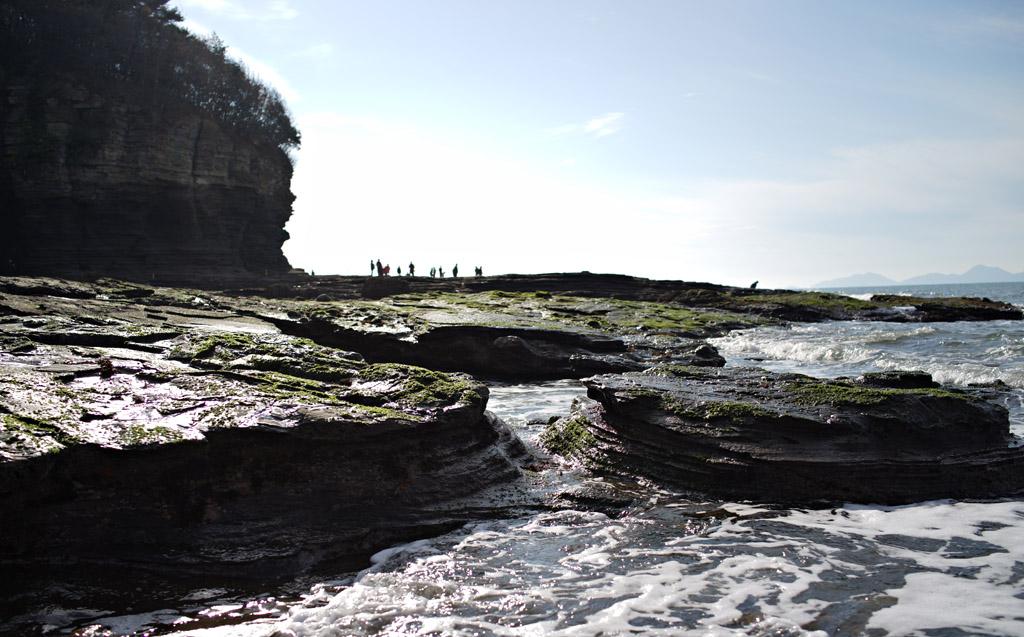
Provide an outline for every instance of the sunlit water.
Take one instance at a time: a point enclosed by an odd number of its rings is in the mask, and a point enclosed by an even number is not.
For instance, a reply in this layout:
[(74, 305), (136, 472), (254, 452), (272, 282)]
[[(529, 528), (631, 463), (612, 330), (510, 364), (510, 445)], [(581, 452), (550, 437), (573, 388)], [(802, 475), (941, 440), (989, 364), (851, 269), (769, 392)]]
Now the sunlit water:
[[(901, 369), (923, 370), (930, 373), (939, 382), (958, 385), (1003, 381), (1011, 388), (1001, 399), (1009, 409), (1014, 433), (1024, 436), (1024, 321), (1008, 321), (922, 323), (854, 322), (807, 324), (739, 331), (711, 341), (733, 365), (758, 365), (772, 370), (796, 372), (822, 377), (855, 376), (865, 372)], [(983, 296), (1024, 306), (1024, 283), (981, 285), (929, 286), (878, 289), (886, 293), (910, 293), (921, 295), (931, 292), (972, 296)], [(869, 297), (870, 293), (857, 288), (858, 296)]]
[[(695, 501), (651, 488), (639, 504), (618, 517), (583, 511), (547, 512), (516, 519), (475, 523), (441, 537), (395, 547), (377, 555), (371, 568), (338, 581), (313, 586), (303, 599), (273, 606), (261, 620), (177, 633), (196, 636), (489, 635), (923, 635), (945, 637), (1024, 634), (1024, 501), (973, 502), (935, 501), (900, 507), (852, 505), (826, 510), (775, 510), (736, 502)], [(1006, 400), (1017, 428), (1024, 424), (1024, 324), (1002, 322), (977, 324), (885, 324), (839, 323), (754, 330), (731, 335), (716, 342), (732, 364), (749, 364), (826, 376), (855, 375), (869, 370), (903, 368), (928, 370), (943, 382), (961, 384), (1002, 380), (1013, 387)], [(493, 387), (490, 408), (517, 427), (527, 442), (535, 444), (544, 420), (566, 412), (572, 398), (584, 392), (576, 381)], [(102, 621), (130, 631), (145, 623), (140, 617)]]

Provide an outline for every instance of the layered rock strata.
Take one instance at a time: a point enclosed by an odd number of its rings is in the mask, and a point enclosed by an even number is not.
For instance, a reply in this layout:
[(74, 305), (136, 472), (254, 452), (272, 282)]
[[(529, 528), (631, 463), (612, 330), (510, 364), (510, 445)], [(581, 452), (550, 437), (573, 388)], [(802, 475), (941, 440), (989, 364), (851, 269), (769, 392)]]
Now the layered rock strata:
[(406, 295), (373, 302), (294, 301), (285, 315), (254, 308), (254, 315), (273, 323), (286, 333), (306, 337), (324, 345), (359, 351), (369, 360), (402, 362), (450, 371), (464, 371), (487, 378), (504, 380), (578, 378), (600, 373), (639, 370), (658, 360), (697, 365), (720, 366), (725, 362), (711, 346), (696, 339), (714, 330), (758, 324), (740, 315), (720, 312), (697, 312), (664, 304), (624, 302), (578, 297), (558, 297), (545, 292), (525, 294), (493, 293)]
[(142, 281), (240, 283), (290, 270), (280, 246), (288, 238), (283, 226), (291, 214), (291, 162), (283, 150), (244, 139), (186, 106), (142, 105), (112, 90), (102, 96), (69, 80), (20, 82), (15, 77), (0, 85), (0, 200), (4, 211), (0, 227), (0, 271), (80, 277), (111, 275)]
[(487, 388), (472, 379), (409, 366), (365, 363), (361, 356), (280, 334), (271, 325), (214, 307), (198, 298), (131, 286), (108, 286), (102, 294), (82, 284), (37, 283), (71, 296), (38, 295), (41, 288), (9, 282), (0, 297), (0, 548), (2, 614), (10, 618), (39, 601), (85, 605), (107, 590), (152, 597), (151, 587), (263, 585), (299, 574), (361, 566), (374, 551), (404, 540), (436, 534), (482, 516), (503, 514), (506, 507), (536, 505), (516, 487), (523, 446), (509, 430), (486, 411)]
[(985, 498), (1015, 495), (1024, 491), (1024, 448), (1011, 448), (1006, 408), (985, 400), (985, 390), (971, 391), (935, 387), (926, 374), (868, 376), (857, 380), (821, 380), (795, 374), (777, 374), (758, 369), (661, 366), (639, 373), (599, 376), (586, 380), (589, 398), (574, 405), (572, 414), (550, 425), (543, 438), (549, 450), (580, 461), (597, 472), (643, 476), (674, 487), (727, 497), (771, 502), (804, 503), (845, 501), (895, 504), (939, 498)]
[(277, 297), (344, 299), (379, 299), (407, 295), (473, 294), (486, 292), (524, 296), (540, 293), (550, 296), (596, 298), (625, 302), (642, 302), (716, 311), (780, 321), (866, 320), (900, 322), (985, 320), (1022, 320), (1024, 312), (1011, 304), (983, 298), (915, 297), (879, 294), (868, 300), (822, 292), (742, 288), (698, 282), (648, 279), (621, 275), (582, 272), (529, 275), (511, 275), (465, 278), (317, 276), (277, 282), (271, 287), (257, 287), (238, 291), (242, 293)]

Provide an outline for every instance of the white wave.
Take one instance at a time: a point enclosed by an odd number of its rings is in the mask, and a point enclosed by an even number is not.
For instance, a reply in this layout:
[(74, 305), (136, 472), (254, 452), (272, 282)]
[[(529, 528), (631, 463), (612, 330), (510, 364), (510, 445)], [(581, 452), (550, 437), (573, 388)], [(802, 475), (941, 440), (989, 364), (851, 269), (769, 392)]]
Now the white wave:
[[(824, 637), (825, 631), (805, 628), (851, 611), (865, 612), (866, 628), (902, 635), (949, 628), (994, 635), (1019, 635), (1019, 564), (1024, 563), (1024, 502), (966, 503), (939, 501), (899, 507), (852, 505), (833, 510), (774, 511), (742, 504), (724, 505), (731, 518), (712, 523), (678, 525), (664, 518), (610, 518), (600, 513), (568, 511), (540, 514), (518, 521), (482, 523), (446, 537), (410, 543), (377, 553), (374, 564), (338, 593), (321, 589), (279, 621), (192, 631), (178, 637), (327, 637), (385, 635), (494, 635), (500, 637), (581, 636), (631, 634), (659, 636), (694, 634), (722, 637)], [(892, 608), (880, 608), (865, 598), (895, 599)], [(662, 511), (683, 511), (668, 505)]]
[(754, 331), (738, 332), (731, 335), (712, 340), (713, 344), (725, 355), (738, 356), (746, 358), (759, 358), (808, 362), (828, 361), (833, 362), (858, 362), (870, 360), (873, 352), (866, 347), (836, 342), (819, 342), (808, 340), (778, 338), (776, 334)]
[[(689, 535), (691, 544), (638, 550), (635, 537), (653, 524), (652, 520), (614, 520), (597, 513), (562, 512), (540, 515), (512, 526), (481, 525), (449, 548), (416, 546), (389, 570), (367, 569), (352, 586), (329, 598), (316, 600), (318, 605), (295, 609), (273, 629), (279, 634), (297, 637), (332, 637), (344, 635), (415, 635), (582, 636), (636, 633), (642, 625), (644, 635), (659, 636), (677, 635), (695, 630), (705, 635), (775, 635), (824, 637), (824, 632), (808, 632), (798, 627), (813, 618), (824, 602), (797, 600), (826, 566), (757, 553), (726, 556), (707, 547), (699, 535)], [(761, 609), (765, 617), (751, 625), (743, 610), (751, 598), (771, 601)], [(681, 621), (674, 613), (685, 608), (703, 610), (698, 629)], [(613, 561), (636, 557), (644, 563), (625, 572), (610, 567)], [(390, 551), (385, 558), (393, 560), (409, 550), (409, 545)]]
[(964, 386), (971, 384), (1003, 381), (1012, 387), (1024, 388), (1024, 337), (1019, 326), (1007, 323), (994, 326), (962, 324), (936, 324), (919, 326), (863, 323), (834, 323), (799, 326), (793, 329), (763, 328), (736, 332), (712, 341), (731, 363), (751, 363), (780, 371), (796, 371), (822, 376), (857, 375), (868, 371), (904, 369), (929, 371), (938, 382)]
[[(894, 586), (886, 591), (898, 603), (873, 613), (867, 626), (900, 635), (923, 634), (925, 630), (948, 628), (980, 633), (1002, 635), (1020, 635), (1024, 620), (1018, 598), (1020, 574), (1015, 570), (1024, 560), (1024, 502), (976, 503), (939, 501), (901, 507), (846, 506), (838, 516), (825, 512), (796, 512), (785, 521), (849, 536), (874, 539), (880, 536), (933, 540), (917, 548), (910, 548), (906, 541), (878, 545), (891, 558), (911, 561), (924, 572), (908, 573), (903, 584)], [(957, 548), (962, 542), (969, 550)]]
[(903, 341), (910, 341), (925, 336), (934, 334), (938, 331), (935, 327), (929, 326), (925, 326), (907, 331), (886, 330), (874, 331), (864, 336), (864, 342), (868, 344), (884, 344), (899, 343)]

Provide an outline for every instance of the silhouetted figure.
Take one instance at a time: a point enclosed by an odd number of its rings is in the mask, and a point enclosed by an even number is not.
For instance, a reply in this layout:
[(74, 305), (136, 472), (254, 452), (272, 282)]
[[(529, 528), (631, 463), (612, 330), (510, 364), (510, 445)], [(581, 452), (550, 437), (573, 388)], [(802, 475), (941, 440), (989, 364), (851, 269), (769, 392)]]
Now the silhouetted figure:
[(402, 271), (400, 266), (398, 266), (397, 269), (397, 275), (400, 276), (402, 275)]
[(430, 270), (430, 276), (431, 278), (435, 278), (436, 274), (436, 268), (432, 267)]
[(379, 258), (376, 262), (376, 268), (378, 276), (384, 276), (384, 273), (383, 266)]
[(375, 271), (376, 267), (376, 266), (373, 260), (371, 258), (370, 265), (370, 276), (372, 277)]
[(759, 282), (760, 281), (755, 281), (750, 285), (750, 289), (756, 289)]
[(476, 277), (482, 277), (483, 275), (483, 270), (481, 266), (477, 266), (474, 270), (474, 273)]
[(384, 276), (390, 276), (390, 272), (391, 268), (390, 269), (390, 264), (386, 264), (384, 268)]
[(457, 279), (458, 275), (458, 264), (455, 264), (452, 270), (452, 277)]
[(415, 276), (415, 267), (414, 265), (411, 261), (408, 266), (408, 274), (411, 278)]
[(443, 268), (438, 267), (438, 270), (439, 278), (444, 278), (444, 272)]

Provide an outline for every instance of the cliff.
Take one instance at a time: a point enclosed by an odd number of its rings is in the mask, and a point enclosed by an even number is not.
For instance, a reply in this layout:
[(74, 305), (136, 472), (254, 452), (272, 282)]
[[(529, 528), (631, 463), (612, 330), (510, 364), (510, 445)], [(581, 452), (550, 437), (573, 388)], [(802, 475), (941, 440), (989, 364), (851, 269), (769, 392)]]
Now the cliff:
[(283, 227), (291, 213), (291, 161), (284, 150), (229, 128), (189, 105), (139, 99), (117, 84), (98, 92), (68, 79), (23, 81), (0, 74), (0, 254), (0, 270), (81, 277), (112, 275), (135, 280), (170, 282), (241, 280), (289, 270), (280, 246), (288, 237)]

